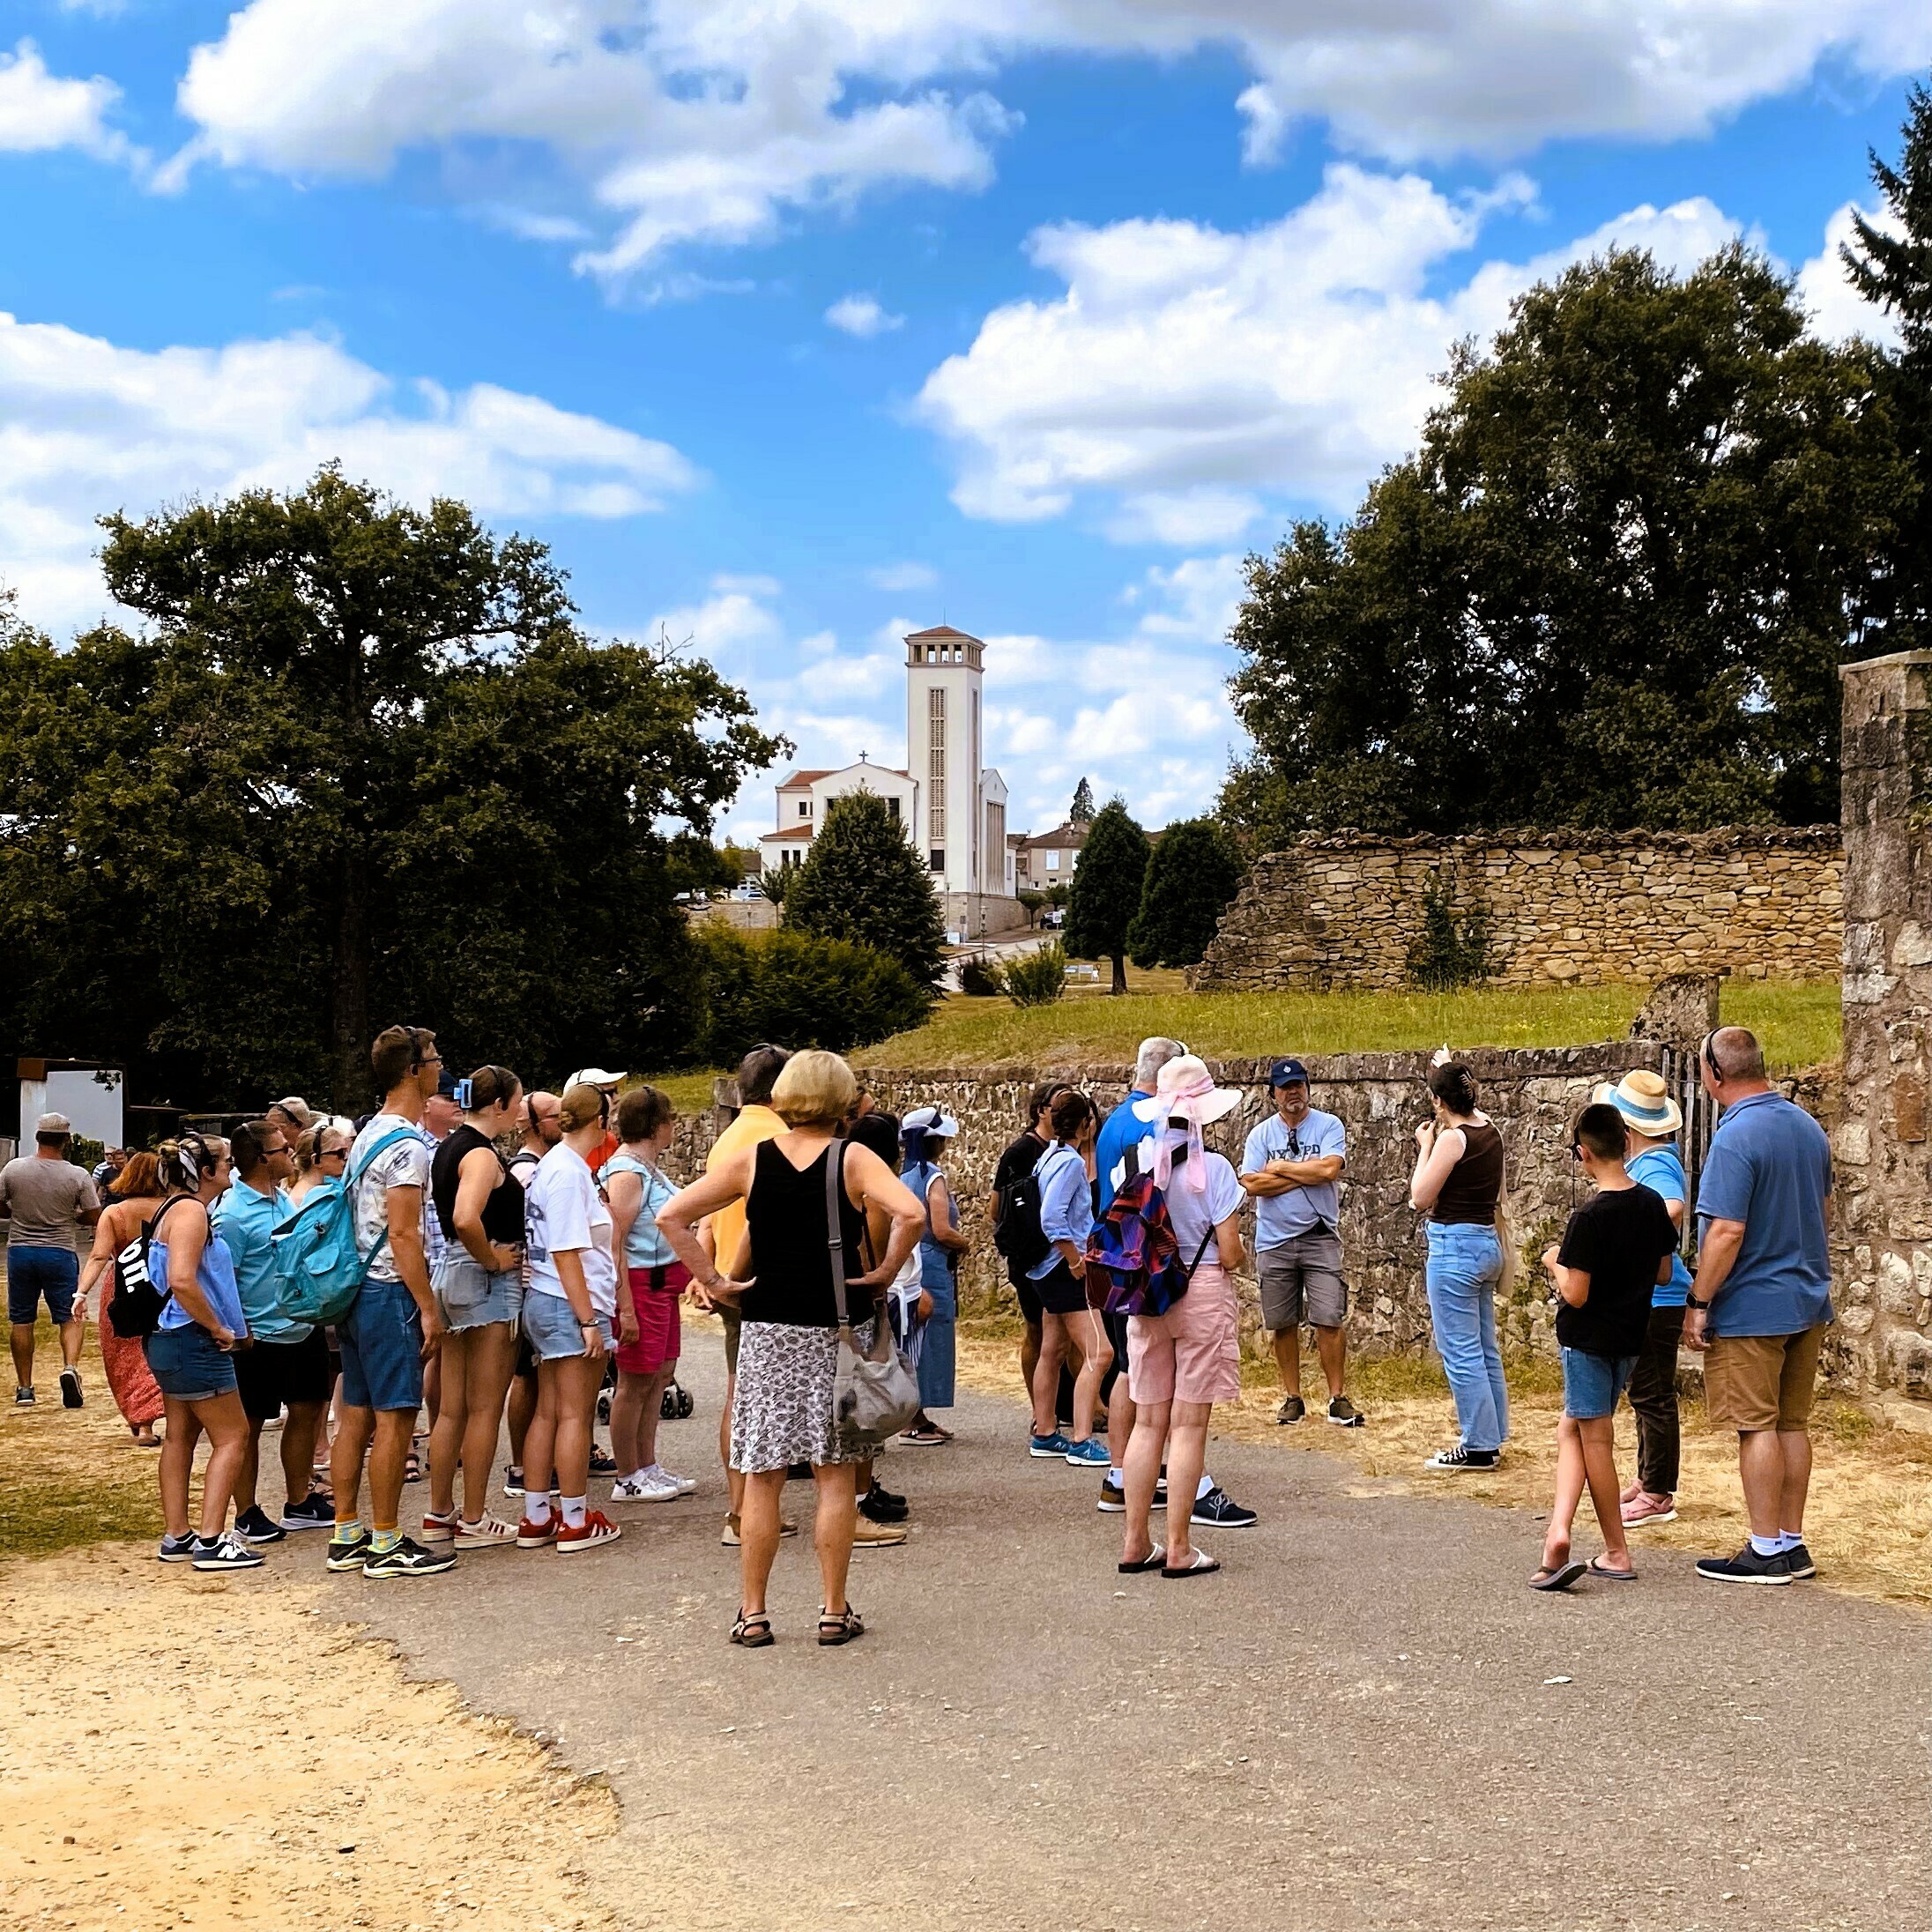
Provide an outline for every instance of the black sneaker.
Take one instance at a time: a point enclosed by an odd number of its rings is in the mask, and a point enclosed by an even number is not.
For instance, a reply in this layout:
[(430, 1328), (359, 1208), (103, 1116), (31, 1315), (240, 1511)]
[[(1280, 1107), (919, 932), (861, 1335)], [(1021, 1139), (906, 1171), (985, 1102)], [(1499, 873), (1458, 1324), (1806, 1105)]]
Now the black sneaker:
[(30, 1385), (17, 1386), (15, 1400), (15, 1407), (34, 1406), (36, 1399), (33, 1386)]
[[(249, 1544), (256, 1546), (272, 1544), (286, 1539), (286, 1532), (268, 1516), (257, 1504), (237, 1515), (234, 1526), (234, 1533)], [(331, 1503), (331, 1521), (334, 1520)]]
[(909, 1505), (903, 1498), (888, 1497), (873, 1490), (860, 1498), (858, 1505), (858, 1512), (873, 1524), (882, 1526), (895, 1525), (905, 1521), (910, 1514)]
[(1326, 1412), (1326, 1420), (1333, 1425), (1347, 1428), (1360, 1428), (1365, 1425), (1365, 1417), (1345, 1395), (1337, 1395), (1331, 1399)]
[(453, 1569), (457, 1562), (453, 1547), (427, 1548), (405, 1536), (380, 1555), (372, 1551), (361, 1566), (366, 1579), (375, 1580), (432, 1575)]
[(875, 1499), (889, 1507), (903, 1508), (907, 1505), (907, 1499), (903, 1495), (895, 1494), (875, 1481), (868, 1493)]
[(589, 1461), (589, 1475), (598, 1477), (614, 1476), (620, 1473), (615, 1460), (607, 1451), (593, 1445)]
[(310, 1529), (332, 1529), (335, 1522), (333, 1497), (325, 1491), (315, 1490), (300, 1502), (285, 1508), (279, 1520), (281, 1528), (287, 1531), (298, 1531)]
[(1284, 1398), (1277, 1411), (1275, 1421), (1278, 1424), (1293, 1424), (1301, 1422), (1304, 1417), (1306, 1411), (1304, 1401), (1300, 1395), (1292, 1395)]
[(331, 1536), (325, 1552), (325, 1566), (331, 1573), (363, 1570), (371, 1549), (371, 1537), (366, 1530), (346, 1539), (338, 1534)]
[(1208, 1527), (1253, 1527), (1258, 1520), (1258, 1512), (1235, 1503), (1220, 1486), (1215, 1485), (1194, 1502), (1190, 1519), (1191, 1524)]
[(1427, 1460), (1423, 1467), (1433, 1470), (1452, 1472), (1492, 1470), (1498, 1466), (1499, 1452), (1495, 1450), (1476, 1450), (1460, 1444), (1453, 1448), (1440, 1452)]
[(516, 1465), (509, 1465), (505, 1468), (502, 1486), (503, 1495), (508, 1498), (521, 1498), (525, 1495), (523, 1468)]
[(69, 1409), (78, 1409), (85, 1406), (80, 1376), (77, 1368), (64, 1366), (60, 1373), (60, 1383), (63, 1407)]
[(192, 1567), (197, 1572), (236, 1571), (260, 1566), (264, 1560), (261, 1555), (232, 1534), (213, 1539), (196, 1538), (190, 1557)]
[(1802, 1542), (1784, 1551), (1784, 1557), (1793, 1580), (1806, 1580), (1815, 1578), (1817, 1572), (1815, 1563), (1806, 1545)]
[(191, 1561), (197, 1539), (192, 1534), (177, 1536), (164, 1534), (158, 1549), (158, 1559), (164, 1563), (187, 1563)]
[(1731, 1558), (1713, 1557), (1699, 1559), (1695, 1565), (1696, 1573), (1705, 1580), (1787, 1586), (1795, 1579), (1787, 1555), (1759, 1556), (1749, 1542)]

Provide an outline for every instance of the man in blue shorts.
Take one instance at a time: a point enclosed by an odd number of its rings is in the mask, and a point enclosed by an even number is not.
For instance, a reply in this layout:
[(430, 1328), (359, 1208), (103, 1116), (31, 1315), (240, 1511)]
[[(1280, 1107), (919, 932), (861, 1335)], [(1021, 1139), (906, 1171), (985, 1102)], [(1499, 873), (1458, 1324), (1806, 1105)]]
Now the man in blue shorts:
[(0, 1214), (11, 1217), (6, 1250), (11, 1348), (17, 1380), (16, 1406), (29, 1406), (35, 1401), (33, 1378), (36, 1319), (42, 1299), (60, 1335), (64, 1364), (60, 1377), (63, 1406), (78, 1409), (84, 1401), (78, 1364), (85, 1326), (74, 1309), (79, 1274), (79, 1229), (92, 1226), (100, 1213), (98, 1193), (89, 1175), (68, 1159), (73, 1129), (66, 1117), (49, 1111), (36, 1120), (34, 1153), (0, 1166)]

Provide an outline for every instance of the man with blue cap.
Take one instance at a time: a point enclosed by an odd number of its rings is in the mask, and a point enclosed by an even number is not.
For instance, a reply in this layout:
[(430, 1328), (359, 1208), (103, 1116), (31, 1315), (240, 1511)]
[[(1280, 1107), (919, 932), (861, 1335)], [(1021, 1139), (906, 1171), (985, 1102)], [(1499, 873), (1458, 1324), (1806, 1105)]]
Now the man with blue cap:
[(1241, 1184), (1256, 1203), (1256, 1260), (1263, 1325), (1269, 1332), (1285, 1397), (1275, 1417), (1279, 1423), (1298, 1423), (1307, 1412), (1301, 1393), (1300, 1326), (1304, 1319), (1314, 1328), (1318, 1353), (1329, 1393), (1326, 1420), (1340, 1427), (1362, 1427), (1364, 1419), (1343, 1392), (1347, 1302), (1339, 1229), (1338, 1181), (1346, 1162), (1346, 1131), (1339, 1118), (1312, 1107), (1308, 1071), (1297, 1058), (1275, 1059), (1268, 1075), (1274, 1111), (1248, 1134), (1242, 1162)]

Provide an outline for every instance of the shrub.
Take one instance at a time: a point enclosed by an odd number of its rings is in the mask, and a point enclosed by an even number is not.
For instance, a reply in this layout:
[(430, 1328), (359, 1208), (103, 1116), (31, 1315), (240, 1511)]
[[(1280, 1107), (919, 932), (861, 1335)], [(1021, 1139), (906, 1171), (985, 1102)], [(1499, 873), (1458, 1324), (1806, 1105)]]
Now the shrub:
[(1488, 908), (1479, 898), (1465, 910), (1459, 903), (1453, 878), (1443, 868), (1432, 875), (1423, 888), (1422, 927), (1408, 949), (1406, 963), (1410, 978), (1417, 985), (1432, 991), (1449, 991), (1488, 978), (1490, 969), (1490, 934)]
[(961, 963), (958, 974), (960, 991), (968, 996), (986, 997), (997, 995), (1005, 990), (1005, 976), (998, 962), (982, 955), (975, 954), (967, 956)]
[(1034, 1007), (1053, 1003), (1064, 996), (1067, 958), (1060, 943), (1056, 940), (1029, 954), (1022, 955), (1009, 962), (1003, 973), (1005, 993), (1019, 1007)]
[(819, 1047), (843, 1053), (923, 1023), (930, 1009), (933, 995), (895, 961), (870, 947), (789, 929), (748, 933), (710, 925), (693, 933), (702, 969), (705, 1014), (699, 1046), (700, 1058), (712, 1065), (731, 1064), (760, 1041), (772, 1040), (793, 1048)]

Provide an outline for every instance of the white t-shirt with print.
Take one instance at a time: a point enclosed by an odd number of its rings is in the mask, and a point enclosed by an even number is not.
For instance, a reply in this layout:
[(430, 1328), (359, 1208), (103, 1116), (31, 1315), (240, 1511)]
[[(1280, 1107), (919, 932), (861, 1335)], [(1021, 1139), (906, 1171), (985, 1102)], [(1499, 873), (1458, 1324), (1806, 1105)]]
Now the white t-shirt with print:
[[(400, 1128), (404, 1136), (375, 1159), (357, 1185), (354, 1206), (355, 1236), (360, 1252), (366, 1254), (388, 1229), (387, 1193), (392, 1187), (420, 1186), (427, 1202), (432, 1157), (413, 1124), (398, 1115), (379, 1113), (361, 1130), (353, 1144), (346, 1172), (356, 1173), (368, 1148)], [(400, 1281), (390, 1245), (385, 1239), (368, 1269), (368, 1278), (390, 1282)]]
[[(1186, 1171), (1193, 1156), (1172, 1164), (1164, 1199), (1184, 1266), (1191, 1267), (1207, 1233), (1241, 1207), (1246, 1197), (1233, 1167), (1224, 1156), (1209, 1149), (1205, 1154), (1206, 1188), (1196, 1192)], [(1153, 1173), (1157, 1148), (1155, 1136), (1149, 1135), (1140, 1143), (1137, 1156), (1139, 1172)], [(1203, 1262), (1218, 1263), (1219, 1255), (1211, 1240), (1202, 1256)], [(1187, 1135), (1170, 1130), (1170, 1145), (1185, 1149)]]
[(539, 1163), (526, 1197), (525, 1219), (530, 1291), (568, 1299), (554, 1259), (559, 1251), (578, 1250), (592, 1309), (614, 1319), (617, 1308), (617, 1272), (613, 1252), (613, 1220), (584, 1159), (561, 1141), (548, 1150)]

